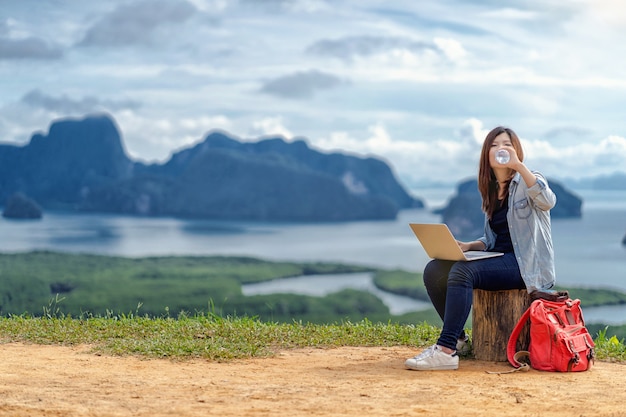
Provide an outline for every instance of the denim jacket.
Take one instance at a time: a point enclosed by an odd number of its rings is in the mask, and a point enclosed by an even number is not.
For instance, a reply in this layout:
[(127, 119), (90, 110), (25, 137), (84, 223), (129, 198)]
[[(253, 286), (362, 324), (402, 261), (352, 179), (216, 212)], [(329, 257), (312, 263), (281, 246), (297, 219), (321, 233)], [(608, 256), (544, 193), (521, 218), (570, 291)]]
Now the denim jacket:
[[(530, 189), (517, 172), (512, 179), (509, 188), (509, 207), (507, 215), (507, 219), (514, 251), (524, 281), (528, 292), (537, 289), (545, 290), (551, 288), (555, 283), (554, 255), (551, 234), (551, 228), (550, 209), (556, 205), (556, 197), (542, 174), (533, 171), (538, 180)], [(485, 216), (485, 234), (478, 240), (484, 243), (487, 251), (495, 246), (496, 236), (489, 224), (487, 216)]]

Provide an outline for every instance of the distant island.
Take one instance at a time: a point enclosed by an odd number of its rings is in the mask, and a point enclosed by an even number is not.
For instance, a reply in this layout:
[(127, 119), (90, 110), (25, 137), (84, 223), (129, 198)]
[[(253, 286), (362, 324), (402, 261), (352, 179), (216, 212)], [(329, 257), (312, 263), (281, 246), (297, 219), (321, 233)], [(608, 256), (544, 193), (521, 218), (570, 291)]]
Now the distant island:
[(40, 219), (43, 215), (42, 210), (37, 203), (23, 194), (18, 192), (10, 196), (7, 200), (2, 214), (4, 218), (21, 219)]
[(0, 145), (0, 204), (6, 204), (9, 197), (17, 193), (44, 209), (114, 213), (144, 216), (164, 216), (229, 220), (286, 221), (345, 221), (395, 218), (399, 210), (424, 207), (424, 203), (407, 192), (384, 161), (371, 157), (365, 158), (339, 153), (324, 153), (311, 149), (304, 140), (286, 141), (279, 137), (250, 142), (240, 141), (224, 132), (216, 131), (209, 133), (201, 143), (173, 154), (164, 164), (146, 164), (131, 160), (125, 153), (117, 126), (109, 115), (94, 115), (79, 119), (65, 119), (53, 122), (47, 135), (36, 132), (26, 146)]

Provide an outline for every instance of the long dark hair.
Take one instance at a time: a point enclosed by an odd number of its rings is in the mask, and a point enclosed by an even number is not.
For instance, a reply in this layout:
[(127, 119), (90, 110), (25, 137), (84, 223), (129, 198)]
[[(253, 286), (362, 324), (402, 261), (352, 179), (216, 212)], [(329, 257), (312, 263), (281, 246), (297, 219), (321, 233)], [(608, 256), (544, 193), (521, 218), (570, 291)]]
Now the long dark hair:
[[(484, 141), (480, 157), (478, 179), (478, 188), (482, 198), (482, 208), (490, 220), (497, 206), (498, 196), (498, 183), (490, 164), (489, 157), (490, 149), (496, 137), (503, 133), (507, 133), (520, 161), (523, 161), (524, 157), (522, 146), (518, 136), (514, 131), (506, 127), (498, 126), (490, 131), (487, 135)], [(505, 192), (508, 193), (508, 189), (512, 175), (505, 185)]]

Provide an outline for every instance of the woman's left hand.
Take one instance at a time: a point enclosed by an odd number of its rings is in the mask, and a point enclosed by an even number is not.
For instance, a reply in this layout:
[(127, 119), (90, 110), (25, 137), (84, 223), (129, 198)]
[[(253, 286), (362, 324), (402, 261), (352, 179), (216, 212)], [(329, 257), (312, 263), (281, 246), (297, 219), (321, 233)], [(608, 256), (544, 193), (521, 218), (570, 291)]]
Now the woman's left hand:
[(463, 252), (468, 252), (466, 251), (471, 250), (470, 245), (469, 243), (463, 242), (456, 240), (457, 243)]

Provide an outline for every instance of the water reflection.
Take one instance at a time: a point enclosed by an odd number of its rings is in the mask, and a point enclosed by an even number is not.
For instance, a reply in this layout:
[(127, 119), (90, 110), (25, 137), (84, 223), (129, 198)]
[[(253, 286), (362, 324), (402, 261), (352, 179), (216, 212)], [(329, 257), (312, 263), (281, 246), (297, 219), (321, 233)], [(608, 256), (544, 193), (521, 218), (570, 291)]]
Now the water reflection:
[(90, 244), (96, 241), (100, 244), (115, 244), (115, 242), (121, 238), (121, 234), (119, 230), (114, 227), (107, 227), (103, 225), (92, 227), (69, 229), (50, 234), (49, 241), (52, 245), (61, 245)]
[(225, 223), (206, 222), (196, 221), (191, 221), (180, 224), (180, 230), (184, 233), (190, 234), (207, 235), (241, 234), (247, 233), (247, 230), (243, 227), (237, 225)]

